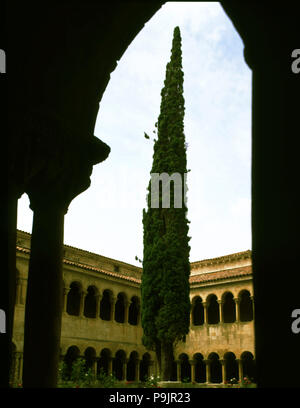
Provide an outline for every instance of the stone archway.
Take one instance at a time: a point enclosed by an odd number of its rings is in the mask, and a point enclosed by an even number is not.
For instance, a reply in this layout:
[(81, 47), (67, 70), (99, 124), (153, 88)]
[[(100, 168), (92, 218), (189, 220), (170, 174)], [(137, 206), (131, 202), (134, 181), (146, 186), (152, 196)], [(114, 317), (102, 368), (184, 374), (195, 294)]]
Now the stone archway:
[[(58, 178), (58, 184), (51, 184), (46, 171), (40, 171), (39, 160), (47, 162), (49, 150), (45, 149), (44, 155), (27, 155), (23, 161), (18, 159), (25, 155), (24, 143), (33, 147), (29, 152), (34, 152), (38, 144), (32, 136), (31, 127), (21, 118), (33, 116), (37, 107), (47, 119), (39, 129), (46, 145), (51, 141), (51, 118), (59, 114), (63, 123), (72, 123), (71, 118), (77, 119), (68, 131), (61, 129), (59, 133), (64, 146), (72, 147), (70, 156), (81, 157), (82, 146), (91, 135), (100, 99), (114, 67), (131, 41), (164, 2), (150, 3), (146, 6), (132, 3), (112, 8), (98, 4), (99, 15), (81, 4), (79, 9), (54, 8), (44, 5), (45, 10), (27, 2), (9, 10), (14, 17), (14, 26), (10, 33), (12, 44), (19, 49), (14, 52), (18, 63), (13, 64), (17, 79), (11, 90), (9, 121), (17, 126), (15, 118), (20, 117), (19, 125), (8, 139), (10, 143), (9, 154), (12, 164), (8, 211), (5, 217), (8, 221), (7, 239), (10, 254), (15, 254), (15, 232), (17, 199), (25, 190), (29, 192), (35, 217), (32, 239), (30, 294), (28, 298), (24, 342), (24, 386), (55, 386), (59, 352), (59, 336), (60, 324), (55, 324), (62, 296), (62, 287), (60, 266), (64, 215), (71, 200), (89, 186), (82, 175), (90, 172), (89, 164), (82, 162), (71, 170), (76, 176), (71, 189), (70, 178)], [(297, 371), (300, 364), (297, 339), (286, 327), (286, 320), (290, 315), (292, 307), (297, 307), (299, 295), (297, 286), (290, 282), (297, 281), (298, 258), (290, 255), (298, 253), (298, 229), (294, 221), (298, 219), (297, 195), (298, 167), (296, 143), (297, 125), (295, 121), (299, 108), (298, 95), (298, 77), (290, 70), (292, 45), (297, 37), (297, 9), (273, 4), (271, 8), (263, 3), (222, 1), (221, 4), (244, 41), (246, 61), (253, 71), (253, 164), (252, 181), (254, 194), (252, 207), (254, 255), (253, 262), (256, 316), (255, 321), (257, 349), (256, 359), (260, 367), (259, 383), (263, 385), (297, 385)], [(292, 367), (288, 361), (275, 362), (273, 357), (281, 344), (287, 344), (295, 356)], [(15, 256), (11, 255), (2, 288), (10, 287), (9, 293), (14, 294)], [(79, 69), (81, 56), (77, 50), (84, 50), (89, 56), (90, 65), (83, 74)], [(273, 307), (273, 316), (269, 314), (266, 305), (273, 304), (273, 293), (283, 292), (281, 303)], [(61, 169), (58, 174), (68, 174), (69, 161), (53, 163), (52, 169)], [(54, 284), (40, 291), (40, 265), (44, 265), (43, 276)], [(286, 379), (275, 380), (269, 378), (269, 372), (277, 369), (279, 364)], [(45, 322), (41, 322), (38, 308), (45, 297), (47, 306), (44, 311)], [(86, 23), (85, 36), (79, 35), (78, 14)], [(274, 280), (272, 276), (281, 276), (283, 270), (291, 271), (290, 280)], [(60, 46), (60, 39), (68, 36), (69, 40), (67, 53)], [(70, 133), (77, 136), (75, 145), (68, 143)], [(274, 201), (274, 191), (286, 199)], [(13, 311), (10, 306), (7, 321), (13, 321)], [(46, 62), (50, 54), (53, 62), (51, 70)], [(38, 42), (30, 42), (36, 37), (45, 45), (40, 48)], [(105, 41), (109, 37), (110, 48), (105, 52)], [(65, 24), (65, 13), (69, 13), (69, 25)], [(44, 334), (45, 342), (40, 344), (40, 333)], [(272, 330), (278, 328), (275, 342)], [(86, 161), (94, 163), (90, 153)], [(39, 357), (43, 352), (46, 357), (41, 362)], [(25, 162), (32, 165), (28, 172)], [(9, 328), (10, 343), (13, 329)], [(55, 18), (56, 30), (51, 28)], [(3, 291), (1, 299), (8, 296)], [(69, 84), (72, 77), (75, 85)], [(89, 99), (90, 106), (84, 106)]]
[(102, 372), (107, 375), (111, 374), (110, 365), (111, 359), (112, 359), (110, 350), (106, 348), (105, 348), (101, 350), (100, 357), (97, 363), (97, 375), (98, 375)]
[(64, 361), (66, 365), (66, 370), (65, 372), (66, 378), (71, 379), (72, 370), (72, 366), (74, 362), (78, 359), (80, 355), (80, 351), (78, 347), (76, 346), (70, 346), (67, 351), (64, 357)]

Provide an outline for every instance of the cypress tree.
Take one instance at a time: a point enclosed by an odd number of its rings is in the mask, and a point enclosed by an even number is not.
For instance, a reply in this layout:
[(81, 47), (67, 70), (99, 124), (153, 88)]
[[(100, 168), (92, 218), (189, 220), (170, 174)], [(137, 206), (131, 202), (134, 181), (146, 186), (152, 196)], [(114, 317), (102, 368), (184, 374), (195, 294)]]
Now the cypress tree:
[(182, 59), (180, 30), (177, 26), (174, 31), (170, 61), (167, 65), (164, 86), (161, 92), (161, 98), (160, 113), (156, 124), (157, 130), (157, 138), (154, 144), (153, 162), (151, 173), (166, 173), (170, 176), (175, 173), (180, 173), (182, 182), (181, 193), (182, 191), (181, 208), (174, 208), (174, 183), (170, 182), (170, 208), (162, 208), (163, 188), (160, 184), (159, 201), (159, 209), (151, 207), (151, 179), (148, 186), (147, 204), (148, 208), (143, 210), (144, 245), (142, 283), (141, 287), (142, 305), (142, 311), (143, 343), (147, 348), (156, 352), (162, 379), (167, 381), (171, 378), (174, 349), (178, 342), (184, 340), (189, 330), (190, 301), (189, 296), (189, 277), (190, 273), (189, 252), (188, 221), (186, 217), (187, 210), (185, 196), (186, 192), (185, 177), (187, 172), (185, 135), (184, 134), (184, 109)]

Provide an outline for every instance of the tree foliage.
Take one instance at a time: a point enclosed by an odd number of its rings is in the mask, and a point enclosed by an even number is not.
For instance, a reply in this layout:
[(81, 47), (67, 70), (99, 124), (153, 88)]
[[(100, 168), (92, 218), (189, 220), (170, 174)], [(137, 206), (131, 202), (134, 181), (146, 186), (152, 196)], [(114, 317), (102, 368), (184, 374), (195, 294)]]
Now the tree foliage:
[(161, 101), (159, 118), (156, 124), (157, 130), (157, 138), (154, 144), (153, 163), (151, 173), (168, 173), (171, 177), (172, 173), (179, 173), (182, 177), (182, 208), (174, 208), (174, 186), (171, 182), (170, 197), (170, 208), (162, 208), (162, 188), (159, 197), (159, 208), (151, 208), (151, 181), (149, 182), (147, 200), (148, 208), (143, 210), (144, 246), (142, 284), (142, 310), (143, 344), (148, 348), (156, 351), (158, 359), (160, 360), (162, 350), (166, 348), (172, 349), (177, 342), (184, 339), (189, 330), (189, 315), (190, 311), (189, 288), (189, 277), (190, 273), (189, 254), (190, 249), (189, 245), (187, 211), (185, 196), (186, 192), (184, 176), (187, 172), (186, 147), (184, 131), (184, 108), (181, 39), (179, 27), (175, 27), (174, 32), (170, 61), (167, 65), (164, 86), (161, 92)]

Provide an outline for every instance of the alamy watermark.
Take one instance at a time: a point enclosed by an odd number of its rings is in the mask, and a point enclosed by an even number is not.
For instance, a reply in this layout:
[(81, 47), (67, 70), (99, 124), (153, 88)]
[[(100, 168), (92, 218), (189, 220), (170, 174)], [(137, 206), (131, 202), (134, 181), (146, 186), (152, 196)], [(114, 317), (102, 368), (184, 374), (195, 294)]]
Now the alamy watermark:
[(4, 311), (5, 310), (0, 309), (0, 334), (3, 333), (3, 334), (6, 333), (6, 315)]
[(6, 73), (6, 55), (4, 50), (2, 49), (0, 49), (0, 73)]
[(294, 49), (291, 54), (292, 58), (297, 58), (292, 62), (291, 66), (291, 69), (293, 73), (298, 74), (300, 71), (300, 49)]
[(292, 332), (295, 334), (299, 334), (300, 332), (300, 309), (296, 309), (292, 311), (292, 313), (291, 317), (295, 319), (296, 320), (293, 320), (291, 327)]
[(186, 206), (187, 197), (186, 199), (187, 185), (186, 180), (188, 175), (184, 172), (182, 181), (182, 174), (176, 172), (170, 175), (167, 173), (151, 173), (151, 208), (160, 208), (160, 182), (162, 187), (162, 208), (170, 208), (170, 204), (171, 199), (170, 194), (170, 190), (171, 182), (173, 182), (174, 190), (174, 208), (182, 208), (184, 202)]

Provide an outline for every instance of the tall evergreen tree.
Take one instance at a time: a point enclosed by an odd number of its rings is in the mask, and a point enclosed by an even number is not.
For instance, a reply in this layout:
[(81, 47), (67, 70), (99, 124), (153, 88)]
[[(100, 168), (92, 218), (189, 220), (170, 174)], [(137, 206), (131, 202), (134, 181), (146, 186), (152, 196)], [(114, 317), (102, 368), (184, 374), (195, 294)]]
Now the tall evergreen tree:
[(185, 198), (186, 190), (185, 185), (186, 165), (186, 147), (184, 131), (184, 109), (182, 59), (180, 30), (178, 26), (174, 30), (170, 62), (166, 66), (166, 76), (161, 94), (161, 102), (159, 118), (156, 124), (157, 130), (157, 139), (154, 144), (153, 163), (151, 173), (166, 173), (170, 176), (175, 173), (180, 173), (182, 181), (182, 190), (181, 208), (174, 208), (174, 184), (170, 183), (170, 208), (162, 208), (162, 194), (163, 190), (161, 186), (159, 194), (159, 209), (151, 207), (151, 179), (149, 183), (147, 200), (148, 208), (143, 210), (144, 246), (142, 283), (141, 287), (142, 297), (142, 312), (143, 344), (149, 349), (155, 350), (159, 364), (162, 379), (167, 380), (171, 378), (174, 348), (179, 341), (184, 340), (189, 330), (190, 301), (189, 296), (189, 277), (190, 273), (189, 254), (190, 250), (188, 232), (188, 221), (186, 217), (187, 208)]

